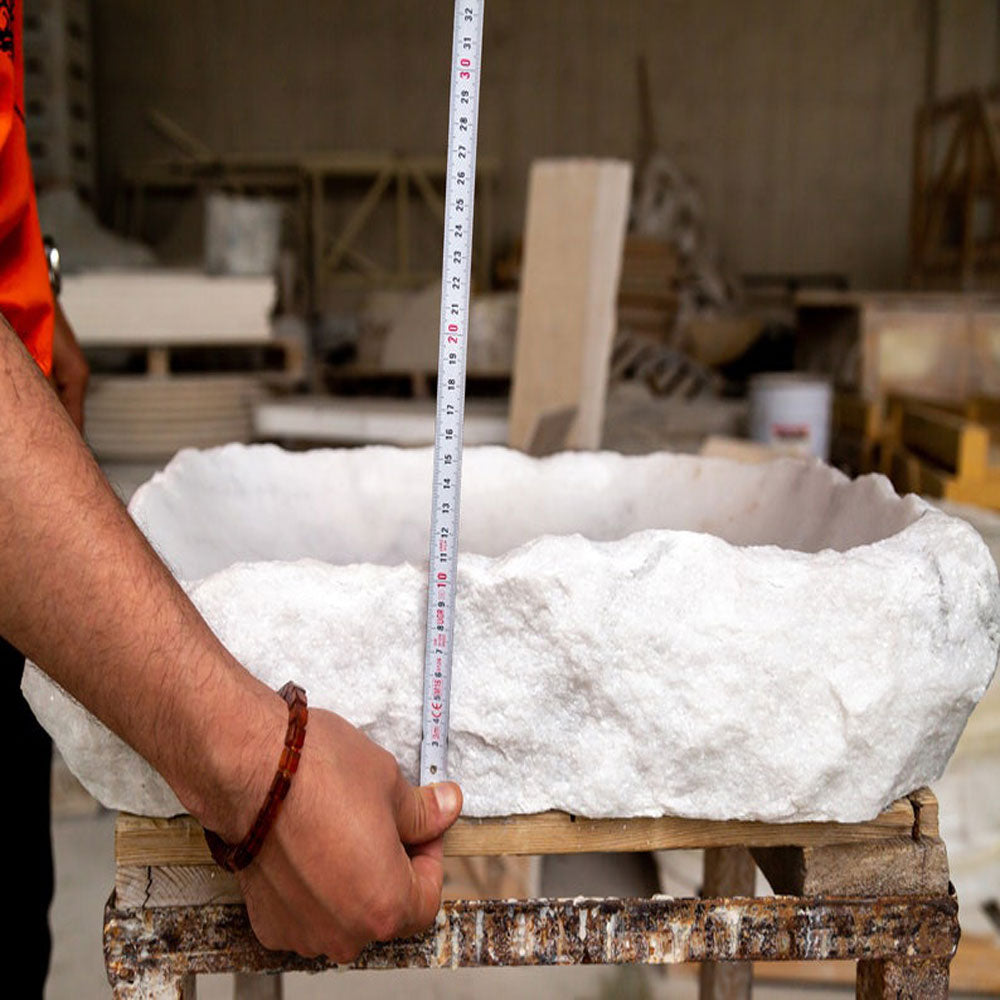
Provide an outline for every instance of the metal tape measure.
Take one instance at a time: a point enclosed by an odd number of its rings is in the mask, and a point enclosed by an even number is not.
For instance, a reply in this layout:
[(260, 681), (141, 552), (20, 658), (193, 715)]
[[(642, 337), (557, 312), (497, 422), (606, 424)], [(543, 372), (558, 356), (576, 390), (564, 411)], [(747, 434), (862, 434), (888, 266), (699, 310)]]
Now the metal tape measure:
[(450, 110), (445, 200), (441, 306), (429, 562), (420, 777), (421, 785), (447, 779), (450, 692), (454, 638), (466, 364), (470, 309), (471, 264), (484, 0), (457, 0), (455, 7), (450, 94)]

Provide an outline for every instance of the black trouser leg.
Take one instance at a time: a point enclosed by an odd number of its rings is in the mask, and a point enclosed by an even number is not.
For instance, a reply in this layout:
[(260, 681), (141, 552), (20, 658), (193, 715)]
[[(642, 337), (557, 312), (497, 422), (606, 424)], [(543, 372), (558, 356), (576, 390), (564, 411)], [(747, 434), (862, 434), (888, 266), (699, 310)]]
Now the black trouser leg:
[(48, 913), (53, 893), (53, 872), (50, 805), (51, 765), (51, 741), (32, 713), (20, 691), (24, 656), (0, 638), (0, 700), (7, 714), (6, 737), (11, 743), (6, 758), (13, 777), (14, 795), (10, 804), (18, 818), (18, 848), (16, 862), (6, 867), (12, 883), (9, 899), (20, 926), (11, 941), (16, 941), (16, 963), (18, 967), (18, 997), (42, 999), (50, 961), (51, 941)]

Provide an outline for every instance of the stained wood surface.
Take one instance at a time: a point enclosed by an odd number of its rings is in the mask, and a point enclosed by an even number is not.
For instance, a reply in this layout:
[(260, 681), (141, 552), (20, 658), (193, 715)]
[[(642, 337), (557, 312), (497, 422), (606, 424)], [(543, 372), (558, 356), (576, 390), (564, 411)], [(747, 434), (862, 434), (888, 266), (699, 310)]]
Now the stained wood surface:
[[(860, 823), (802, 823), (776, 824), (740, 821), (713, 821), (674, 817), (587, 820), (559, 812), (485, 819), (462, 818), (445, 836), (445, 854), (452, 856), (473, 856), (638, 851), (738, 846), (802, 846), (861, 842), (912, 834), (915, 822), (914, 804), (907, 797), (894, 803), (875, 819)], [(116, 859), (118, 866), (184, 866), (213, 864), (199, 825), (190, 815), (161, 820), (122, 813), (118, 817), (115, 842)], [(932, 811), (927, 798), (920, 799), (927, 823), (932, 822)]]

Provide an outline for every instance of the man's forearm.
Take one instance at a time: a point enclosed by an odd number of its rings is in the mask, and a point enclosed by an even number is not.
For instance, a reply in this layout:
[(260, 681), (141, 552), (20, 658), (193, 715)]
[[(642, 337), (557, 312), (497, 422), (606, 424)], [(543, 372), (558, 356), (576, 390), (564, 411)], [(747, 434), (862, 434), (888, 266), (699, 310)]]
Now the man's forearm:
[(247, 809), (259, 801), (281, 746), (286, 714), (282, 701), (243, 670), (218, 642), (117, 500), (57, 399), (6, 322), (0, 329), (0, 634), (16, 645), (163, 773), (187, 808), (231, 838), (239, 838), (253, 816)]

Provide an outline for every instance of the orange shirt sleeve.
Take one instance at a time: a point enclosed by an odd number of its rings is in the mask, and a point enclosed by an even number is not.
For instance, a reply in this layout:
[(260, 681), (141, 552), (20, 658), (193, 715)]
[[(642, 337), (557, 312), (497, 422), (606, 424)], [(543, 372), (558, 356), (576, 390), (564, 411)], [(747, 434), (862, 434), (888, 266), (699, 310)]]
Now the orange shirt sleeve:
[(17, 25), (0, 25), (14, 44), (0, 49), (0, 311), (22, 340), (44, 373), (49, 375), (52, 363), (53, 302), (37, 211), (23, 116), (19, 67), (21, 37), (19, 18)]

